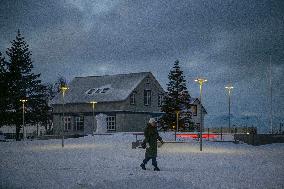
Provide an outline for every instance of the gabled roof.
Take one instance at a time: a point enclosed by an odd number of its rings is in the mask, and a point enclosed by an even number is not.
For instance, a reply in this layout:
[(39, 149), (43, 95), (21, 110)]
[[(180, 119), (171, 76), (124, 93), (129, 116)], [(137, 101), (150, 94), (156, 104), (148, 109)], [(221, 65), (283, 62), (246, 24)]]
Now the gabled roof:
[[(121, 101), (125, 100), (132, 92), (142, 81), (146, 77), (150, 76), (154, 77), (151, 72), (142, 72), (138, 73), (123, 74), (113, 75), (96, 76), (80, 77), (75, 77), (68, 86), (69, 90), (66, 91), (65, 98), (65, 103), (88, 103), (92, 101), (100, 102)], [(62, 104), (62, 94), (60, 93), (52, 100), (51, 104)]]
[[(199, 103), (200, 105), (200, 101), (199, 98), (190, 98), (189, 102), (190, 104), (194, 104), (196, 101), (198, 105)], [(207, 114), (207, 112), (204, 106), (201, 104), (202, 107), (206, 114)]]

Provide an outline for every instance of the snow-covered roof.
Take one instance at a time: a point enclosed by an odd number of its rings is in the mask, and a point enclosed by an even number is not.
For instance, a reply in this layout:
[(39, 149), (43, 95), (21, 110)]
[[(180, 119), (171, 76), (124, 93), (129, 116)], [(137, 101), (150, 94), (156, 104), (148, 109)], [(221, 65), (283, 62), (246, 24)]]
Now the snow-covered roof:
[[(141, 72), (139, 73), (122, 74), (114, 75), (95, 76), (81, 77), (75, 77), (68, 86), (70, 88), (66, 92), (64, 100), (65, 100), (65, 103), (88, 103), (92, 101), (100, 102), (119, 101), (125, 100), (138, 85), (145, 77), (152, 75), (151, 72)], [(51, 104), (62, 104), (62, 94), (60, 93), (52, 100)]]

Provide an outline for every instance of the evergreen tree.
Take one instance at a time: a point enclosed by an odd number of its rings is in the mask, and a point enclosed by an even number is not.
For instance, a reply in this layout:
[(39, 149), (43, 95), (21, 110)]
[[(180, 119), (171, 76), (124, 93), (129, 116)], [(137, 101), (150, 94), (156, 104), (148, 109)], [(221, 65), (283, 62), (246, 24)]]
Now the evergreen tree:
[(2, 58), (2, 54), (0, 51), (0, 116), (0, 127), (7, 123), (7, 117), (8, 95), (8, 91), (7, 74), (7, 63), (4, 58), (3, 56)]
[[(61, 87), (66, 86), (67, 86), (67, 82), (65, 78), (63, 76), (59, 76), (53, 85), (52, 83), (47, 84), (47, 88), (48, 96), (49, 101), (51, 101), (55, 96), (61, 92)], [(49, 113), (47, 119), (45, 120), (50, 121), (45, 124), (46, 128), (47, 134), (53, 134), (53, 131), (51, 127), (52, 119), (51, 108)]]
[[(178, 62), (180, 61), (176, 60), (173, 67), (168, 76), (169, 80), (169, 82), (167, 85), (167, 92), (164, 98), (163, 104), (161, 110), (165, 113), (163, 117), (161, 119), (162, 123), (166, 125), (170, 128), (174, 125), (176, 125), (176, 111), (190, 109), (190, 103), (189, 105), (190, 96), (187, 90), (186, 84), (186, 80), (184, 79), (183, 72), (180, 67)], [(179, 123), (180, 123), (181, 117), (179, 117)], [(182, 124), (178, 125), (182, 126)]]
[(9, 58), (8, 67), (8, 71), (9, 103), (9, 124), (16, 125), (16, 140), (20, 139), (19, 135), (22, 124), (22, 104), (19, 99), (26, 99), (27, 101), (25, 104), (25, 123), (29, 124), (45, 123), (49, 108), (48, 107), (48, 101), (47, 88), (41, 82), (40, 78), (40, 74), (36, 74), (32, 73), (33, 66), (31, 58), (31, 53), (29, 50), (29, 46), (21, 35), (19, 30), (16, 39), (11, 42), (12, 44), (11, 48), (8, 48), (6, 52)]

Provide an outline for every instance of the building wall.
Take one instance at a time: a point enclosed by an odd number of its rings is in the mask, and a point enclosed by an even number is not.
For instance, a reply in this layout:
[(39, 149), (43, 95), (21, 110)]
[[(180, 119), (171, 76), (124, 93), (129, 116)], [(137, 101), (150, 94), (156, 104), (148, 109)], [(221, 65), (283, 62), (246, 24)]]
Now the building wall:
[(118, 114), (116, 115), (117, 125), (117, 131), (120, 132), (131, 132), (143, 131), (146, 125), (146, 124), (151, 116), (150, 114)]
[[(124, 106), (126, 110), (134, 111), (155, 112), (159, 112), (161, 111), (161, 107), (158, 106), (158, 98), (159, 94), (163, 94), (165, 93), (163, 89), (155, 78), (150, 74), (149, 75), (149, 85), (147, 82), (147, 78), (144, 78), (140, 84), (138, 85), (134, 91), (135, 91), (136, 100), (136, 104), (134, 105), (130, 104), (130, 94), (129, 96), (124, 103)], [(151, 90), (151, 105), (146, 106), (145, 104), (144, 106), (144, 90)]]
[[(144, 79), (136, 88), (134, 91), (136, 92), (136, 104), (131, 106), (130, 101), (130, 95), (126, 100), (118, 102), (100, 102), (96, 104), (94, 110), (94, 114), (104, 113), (108, 115), (116, 115), (116, 131), (120, 132), (125, 131), (142, 131), (151, 116), (153, 112), (158, 113), (161, 109), (158, 105), (158, 94), (164, 94), (164, 91), (160, 85), (154, 77), (149, 73), (149, 77)], [(94, 130), (93, 111), (92, 104), (88, 103), (79, 103), (77, 104), (65, 104), (63, 110), (63, 105), (59, 104), (53, 105), (53, 113), (54, 129), (56, 134), (60, 133), (60, 118), (64, 110), (65, 116), (71, 116), (71, 126), (72, 130), (64, 133), (67, 134), (92, 134)], [(74, 117), (80, 114), (84, 116), (84, 132), (78, 132), (72, 131), (75, 123)], [(151, 90), (151, 104), (147, 106), (144, 103), (144, 90)], [(95, 129), (96, 127), (96, 121), (95, 123)]]

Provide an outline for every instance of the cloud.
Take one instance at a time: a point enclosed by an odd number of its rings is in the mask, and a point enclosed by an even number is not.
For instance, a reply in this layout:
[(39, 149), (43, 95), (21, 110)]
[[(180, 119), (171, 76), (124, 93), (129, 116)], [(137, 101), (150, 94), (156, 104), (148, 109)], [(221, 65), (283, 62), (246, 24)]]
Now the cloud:
[(269, 104), (269, 64), (271, 55), (273, 81), (274, 109), (284, 109), (283, 84), (284, 77), (283, 72), (284, 27), (283, 0), (268, 1), (264, 0), (254, 1), (241, 0), (235, 1), (210, 0), (206, 1), (192, 0), (179, 0), (175, 1), (165, 0), (126, 1), (110, 0), (50, 0), (46, 1), (28, 0), (19, 1), (15, 0), (1, 1), (0, 14), (0, 33), (0, 51), (4, 51), (15, 36), (19, 27), (30, 45), (36, 70), (42, 73), (43, 78), (48, 81), (54, 81), (58, 75), (65, 75), (69, 80), (76, 76), (109, 74), (146, 71), (152, 71), (164, 87), (166, 86), (168, 72), (176, 59), (180, 60), (192, 96), (199, 96), (198, 87), (193, 81), (194, 77), (203, 76), (207, 78), (209, 82), (205, 85), (204, 102), (210, 115), (219, 115), (226, 110), (226, 94), (223, 87), (231, 81), (235, 87), (234, 96), (236, 104), (233, 110), (240, 115), (245, 110), (259, 114), (266, 112), (266, 108)]

